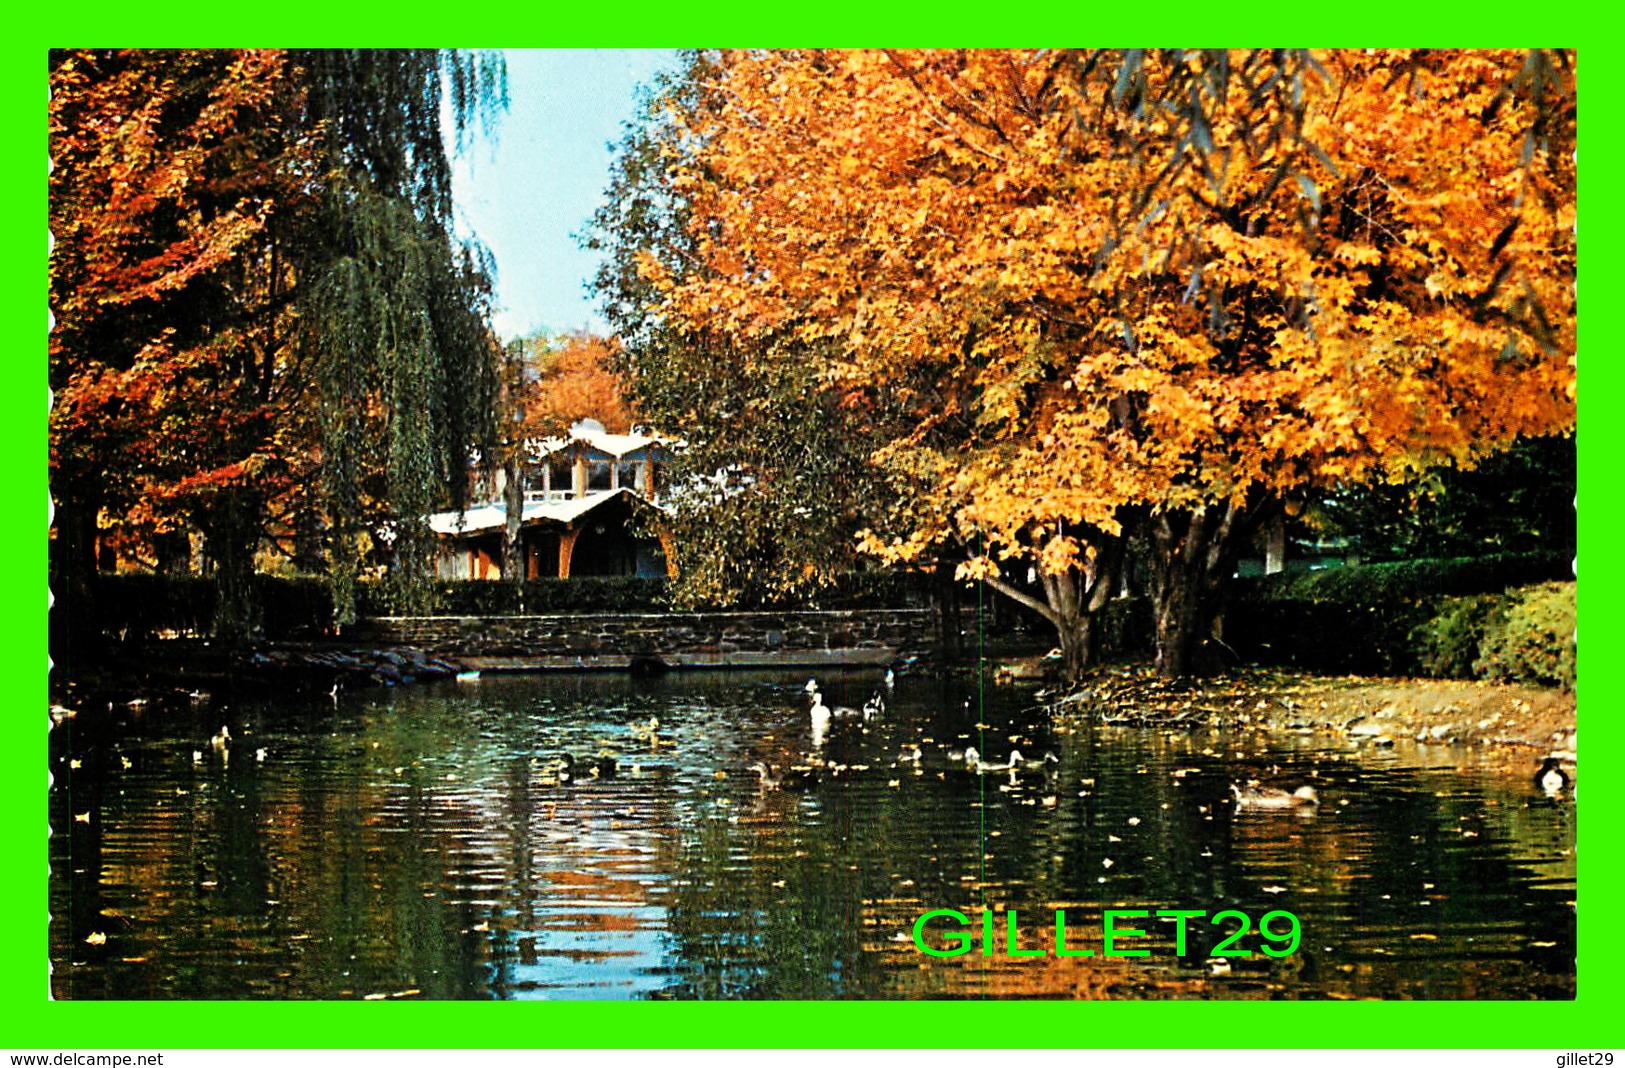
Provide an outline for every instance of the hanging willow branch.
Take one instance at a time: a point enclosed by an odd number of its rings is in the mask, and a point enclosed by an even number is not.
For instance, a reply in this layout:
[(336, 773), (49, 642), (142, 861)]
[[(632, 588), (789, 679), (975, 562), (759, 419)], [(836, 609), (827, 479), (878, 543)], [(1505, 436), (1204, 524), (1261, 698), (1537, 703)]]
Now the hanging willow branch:
[(318, 397), (336, 621), (345, 625), (355, 619), (354, 585), (370, 548), (389, 561), (404, 608), (421, 609), (428, 601), (433, 546), (424, 518), (442, 504), (465, 505), (469, 457), (493, 453), (498, 347), (489, 328), (490, 268), (485, 252), (452, 236), (447, 132), (441, 127), (442, 93), (449, 87), (457, 137), (507, 103), (498, 56), (420, 50), (315, 52), (300, 57), (311, 75), (311, 115), (327, 132), (328, 183), (317, 214), (320, 249), (304, 320), (303, 346), (313, 359)]

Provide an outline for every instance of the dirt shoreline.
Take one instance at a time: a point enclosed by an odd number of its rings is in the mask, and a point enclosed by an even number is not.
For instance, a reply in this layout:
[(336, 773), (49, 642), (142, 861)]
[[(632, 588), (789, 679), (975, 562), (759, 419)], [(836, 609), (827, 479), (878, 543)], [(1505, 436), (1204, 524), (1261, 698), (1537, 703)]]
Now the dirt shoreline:
[(1104, 722), (1152, 725), (1242, 724), (1268, 730), (1323, 730), (1385, 746), (1405, 739), (1447, 744), (1512, 747), (1553, 754), (1571, 765), (1577, 760), (1577, 701), (1573, 691), (1469, 680), (1312, 676), (1270, 669), (1247, 669), (1217, 677), (1175, 682), (1159, 679), (1144, 667), (1110, 669), (1065, 694), (1040, 695), (1058, 715), (1099, 715)]

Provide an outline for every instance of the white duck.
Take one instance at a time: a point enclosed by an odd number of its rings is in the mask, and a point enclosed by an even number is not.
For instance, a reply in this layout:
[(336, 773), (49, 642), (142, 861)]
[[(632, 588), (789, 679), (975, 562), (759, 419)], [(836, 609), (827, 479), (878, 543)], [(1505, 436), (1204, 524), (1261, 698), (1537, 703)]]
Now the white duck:
[(819, 749), (823, 746), (826, 739), (832, 714), (830, 708), (824, 704), (821, 694), (814, 688), (811, 692), (812, 702), (810, 713), (814, 747)]

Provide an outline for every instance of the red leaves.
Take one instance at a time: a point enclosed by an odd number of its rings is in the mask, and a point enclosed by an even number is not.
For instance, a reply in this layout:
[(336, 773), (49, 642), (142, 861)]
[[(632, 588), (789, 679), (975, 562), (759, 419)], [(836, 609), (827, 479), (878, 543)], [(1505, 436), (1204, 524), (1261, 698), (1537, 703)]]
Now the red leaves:
[(203, 492), (265, 478), (270, 451), (267, 391), (280, 383), (274, 317), (256, 317), (261, 306), (275, 307), (269, 222), (279, 212), (291, 213), (304, 196), (310, 145), (285, 127), (298, 102), (279, 51), (77, 51), (52, 53), (50, 127), (51, 306), (57, 322), (51, 336), (51, 458), (59, 500), (82, 496), (103, 502), (106, 522), (123, 515), (136, 526), (159, 531)]

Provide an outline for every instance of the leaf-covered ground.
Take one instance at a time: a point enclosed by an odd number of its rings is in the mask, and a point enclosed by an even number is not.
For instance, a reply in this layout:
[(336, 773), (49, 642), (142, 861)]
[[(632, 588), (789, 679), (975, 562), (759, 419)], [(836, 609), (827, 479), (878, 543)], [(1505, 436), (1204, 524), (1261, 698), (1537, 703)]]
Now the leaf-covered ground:
[(1247, 726), (1262, 730), (1309, 730), (1336, 733), (1382, 747), (1402, 739), (1461, 744), (1516, 746), (1556, 753), (1572, 762), (1576, 744), (1576, 694), (1537, 687), (1457, 680), (1314, 676), (1270, 669), (1247, 669), (1222, 676), (1184, 681), (1158, 679), (1147, 667), (1109, 668), (1070, 692), (1039, 691), (1057, 714), (1097, 717), (1108, 724)]

